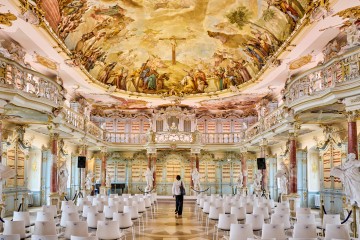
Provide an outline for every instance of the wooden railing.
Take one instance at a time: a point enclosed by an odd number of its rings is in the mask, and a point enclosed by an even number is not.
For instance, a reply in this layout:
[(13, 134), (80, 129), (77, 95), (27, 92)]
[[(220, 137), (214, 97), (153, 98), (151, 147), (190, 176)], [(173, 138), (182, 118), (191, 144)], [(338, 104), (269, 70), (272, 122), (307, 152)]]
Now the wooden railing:
[(297, 100), (307, 96), (310, 96), (332, 88), (341, 83), (357, 79), (360, 77), (360, 49), (358, 48), (357, 50), (350, 52), (333, 59), (322, 65), (318, 66), (303, 73), (293, 79), (287, 84), (285, 88), (285, 92), (286, 104), (290, 105)]
[(56, 80), (47, 77), (39, 73), (25, 67), (12, 60), (0, 56), (0, 87), (2, 87), (20, 91), (34, 97), (45, 99), (51, 102), (56, 106), (60, 106), (63, 104), (64, 96), (64, 92), (62, 86), (56, 82)]

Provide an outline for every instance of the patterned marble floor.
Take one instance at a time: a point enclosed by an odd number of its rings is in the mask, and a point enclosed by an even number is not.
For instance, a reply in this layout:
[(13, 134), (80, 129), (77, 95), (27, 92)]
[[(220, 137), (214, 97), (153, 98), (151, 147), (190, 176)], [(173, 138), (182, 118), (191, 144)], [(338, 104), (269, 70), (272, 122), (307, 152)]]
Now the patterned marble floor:
[[(146, 240), (150, 239), (157, 240), (173, 240), (182, 239), (193, 240), (212, 239), (212, 232), (213, 224), (210, 225), (209, 231), (209, 235), (206, 235), (205, 226), (205, 218), (203, 222), (197, 220), (195, 209), (195, 201), (184, 201), (184, 208), (182, 217), (178, 217), (174, 214), (175, 206), (175, 200), (159, 200), (158, 209), (155, 216), (155, 219), (149, 219), (145, 226), (145, 231), (138, 235), (138, 228), (136, 228), (137, 234), (136, 239)], [(126, 238), (131, 238), (130, 233)]]

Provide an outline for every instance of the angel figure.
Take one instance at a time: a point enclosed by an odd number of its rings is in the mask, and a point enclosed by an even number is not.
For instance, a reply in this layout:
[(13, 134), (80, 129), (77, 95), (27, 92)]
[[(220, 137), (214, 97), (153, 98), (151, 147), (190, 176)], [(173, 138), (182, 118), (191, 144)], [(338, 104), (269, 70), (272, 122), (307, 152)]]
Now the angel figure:
[(60, 166), (60, 167), (58, 171), (58, 190), (60, 195), (67, 192), (67, 185), (69, 174), (69, 173), (66, 166), (66, 161), (63, 161)]
[(257, 170), (257, 172), (255, 172), (253, 180), (253, 190), (254, 192), (258, 192), (261, 191), (261, 185), (262, 175), (261, 170)]
[(105, 185), (107, 188), (111, 188), (112, 176), (110, 174), (106, 174), (106, 178)]
[(86, 176), (85, 185), (85, 189), (88, 190), (92, 190), (93, 182), (93, 180), (94, 176), (92, 172), (88, 172)]
[(16, 171), (13, 169), (7, 166), (0, 163), (0, 202), (2, 203), (3, 184), (3, 180), (5, 180), (14, 177), (16, 175)]
[(360, 161), (356, 159), (356, 155), (353, 153), (349, 153), (346, 162), (343, 164), (339, 166), (333, 167), (330, 172), (330, 176), (338, 177), (341, 181), (344, 186), (345, 190), (345, 193), (349, 199), (351, 204), (360, 203), (360, 169)]

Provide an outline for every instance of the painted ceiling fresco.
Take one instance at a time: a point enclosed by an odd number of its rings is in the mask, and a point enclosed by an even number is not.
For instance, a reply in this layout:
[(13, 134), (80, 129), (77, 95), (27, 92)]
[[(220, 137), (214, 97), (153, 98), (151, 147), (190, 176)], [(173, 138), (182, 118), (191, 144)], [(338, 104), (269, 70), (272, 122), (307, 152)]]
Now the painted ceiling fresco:
[(61, 19), (55, 32), (73, 54), (76, 64), (80, 64), (96, 79), (102, 83), (115, 86), (121, 90), (151, 94), (176, 93), (194, 94), (221, 90), (236, 86), (248, 81), (264, 66), (267, 60), (281, 45), (293, 30), (306, 11), (310, 0), (182, 0), (60, 0), (59, 4)]

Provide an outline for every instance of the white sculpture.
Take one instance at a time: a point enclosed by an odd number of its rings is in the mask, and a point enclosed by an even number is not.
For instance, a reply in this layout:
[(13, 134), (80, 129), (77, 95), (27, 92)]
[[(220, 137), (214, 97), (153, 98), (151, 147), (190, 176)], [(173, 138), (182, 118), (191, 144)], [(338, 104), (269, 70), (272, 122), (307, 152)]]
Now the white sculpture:
[(67, 192), (67, 183), (69, 175), (69, 173), (66, 166), (66, 161), (63, 161), (61, 164), (59, 169), (58, 170), (58, 191), (60, 195)]
[(105, 185), (107, 188), (111, 188), (112, 176), (110, 174), (106, 174), (106, 178)]
[(347, 44), (348, 48), (356, 47), (356, 46), (360, 45), (360, 32), (358, 29), (356, 22), (356, 20), (351, 18), (350, 21), (352, 24), (346, 29), (347, 37)]
[(154, 180), (153, 175), (154, 169), (151, 169), (148, 167), (144, 174), (145, 176), (146, 181), (147, 185), (145, 189), (147, 191), (148, 191), (152, 190), (153, 186), (153, 182)]
[(341, 181), (344, 186), (345, 190), (345, 193), (349, 199), (352, 205), (353, 204), (355, 203), (360, 204), (360, 169), (359, 171), (360, 165), (360, 161), (356, 159), (356, 155), (353, 153), (349, 153), (346, 162), (340, 166), (333, 167), (330, 172), (330, 175), (336, 177), (340, 178)]
[(281, 162), (280, 165), (280, 170), (278, 170), (275, 176), (277, 178), (279, 178), (279, 192), (283, 194), (288, 194), (288, 183), (289, 171), (287, 167), (284, 162)]
[(261, 187), (262, 175), (261, 170), (257, 170), (257, 172), (255, 172), (253, 179), (253, 188), (254, 192), (259, 192), (261, 191)]
[(88, 172), (86, 176), (85, 185), (85, 189), (88, 190), (92, 190), (93, 182), (93, 180), (94, 176), (92, 172)]
[(243, 175), (241, 171), (240, 171), (238, 176), (237, 183), (237, 188), (239, 189), (243, 188)]
[(194, 168), (191, 175), (192, 177), (193, 182), (194, 186), (194, 189), (197, 190), (201, 190), (200, 180), (201, 176), (197, 169), (198, 168)]
[(2, 203), (3, 184), (3, 180), (5, 180), (14, 177), (16, 175), (16, 171), (13, 169), (5, 165), (3, 165), (0, 161), (0, 203)]

